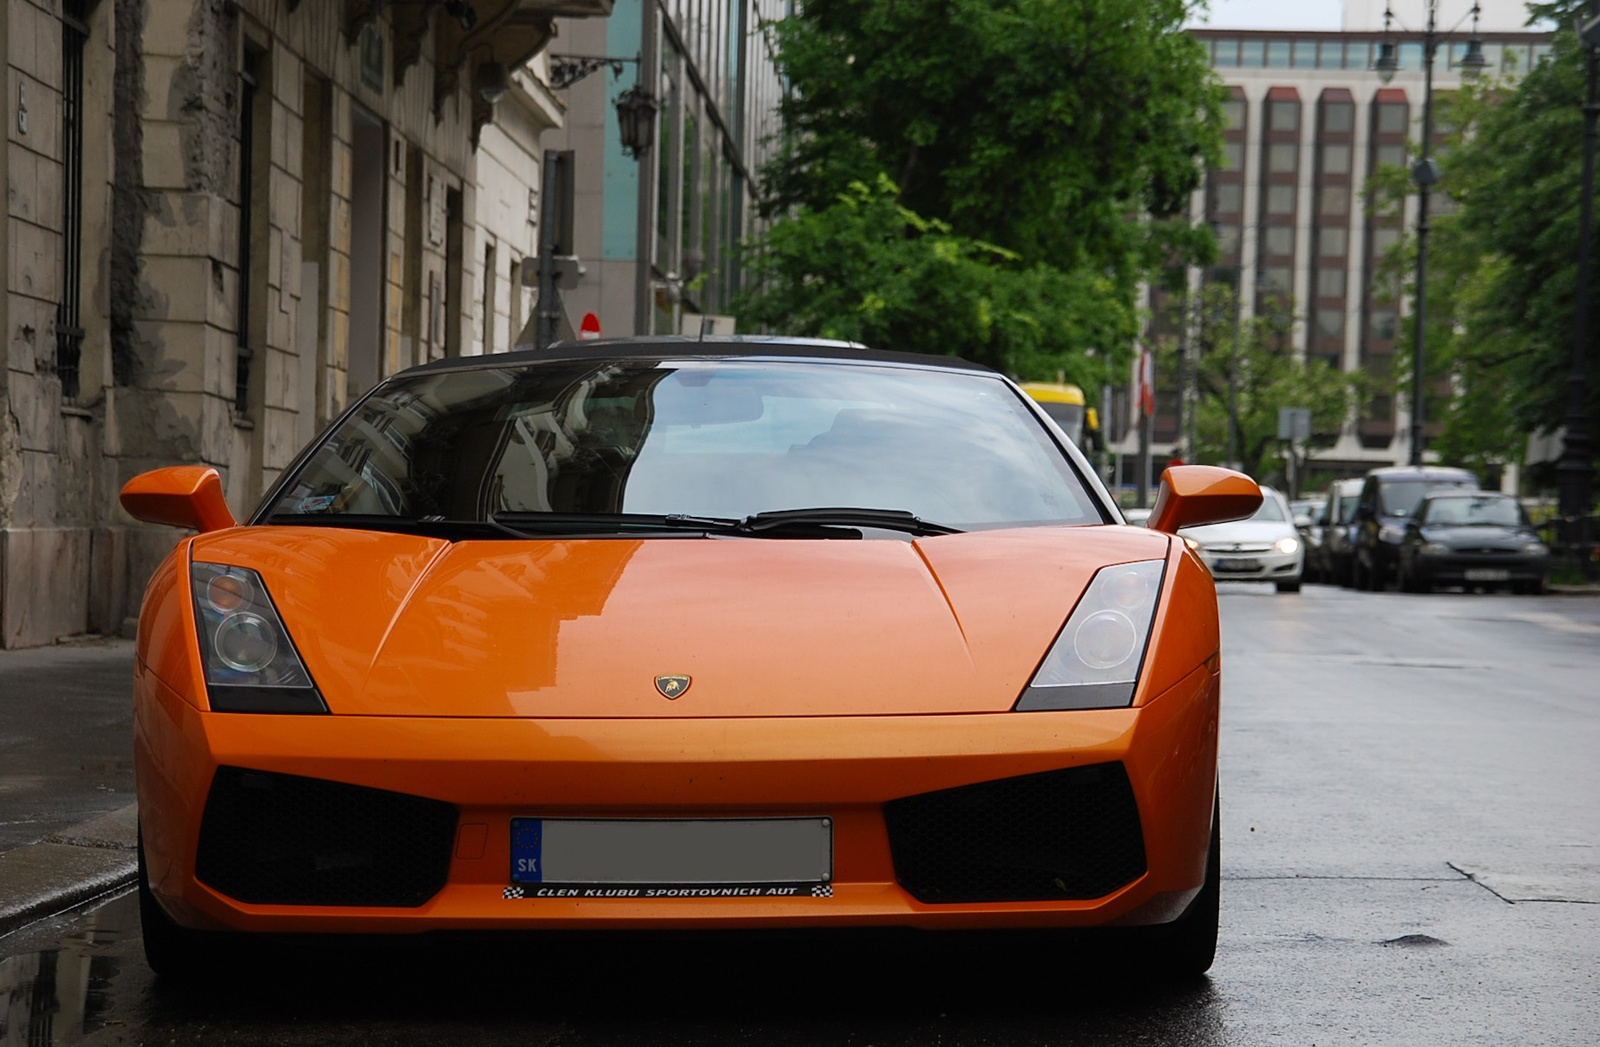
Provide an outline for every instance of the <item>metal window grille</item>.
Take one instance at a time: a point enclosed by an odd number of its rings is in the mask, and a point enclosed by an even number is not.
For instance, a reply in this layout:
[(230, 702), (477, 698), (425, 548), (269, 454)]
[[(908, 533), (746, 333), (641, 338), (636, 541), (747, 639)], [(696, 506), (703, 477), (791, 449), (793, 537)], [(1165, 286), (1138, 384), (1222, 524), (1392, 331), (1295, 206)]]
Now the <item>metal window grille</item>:
[(81, 325), (83, 134), (82, 120), (85, 43), (88, 33), (85, 17), (86, 0), (64, 0), (62, 7), (62, 188), (63, 210), (62, 279), (55, 326), (56, 336), (55, 368), (65, 401), (76, 400), (80, 392), (80, 362), (84, 331)]
[(250, 312), (253, 175), (254, 113), (257, 82), (251, 57), (247, 54), (245, 66), (240, 72), (239, 165), (239, 220), (236, 328), (236, 370), (235, 411), (240, 418), (248, 417), (250, 372), (253, 353), (249, 334)]

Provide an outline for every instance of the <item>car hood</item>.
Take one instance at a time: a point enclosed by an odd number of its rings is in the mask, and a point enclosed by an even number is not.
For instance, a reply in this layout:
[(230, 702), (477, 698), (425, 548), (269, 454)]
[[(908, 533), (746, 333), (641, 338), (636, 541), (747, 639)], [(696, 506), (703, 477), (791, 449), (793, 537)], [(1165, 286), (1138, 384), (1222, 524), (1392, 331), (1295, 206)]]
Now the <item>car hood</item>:
[[(773, 716), (1000, 711), (1011, 708), (1099, 565), (1167, 556), (1168, 536), (1129, 527), (1056, 527), (977, 532), (907, 541), (668, 538), (448, 542), (412, 536), (328, 528), (271, 526), (218, 532), (196, 538), (192, 558), (258, 570), (308, 668), (333, 714), (490, 717)], [(668, 701), (655, 682), (665, 675), (691, 678), (681, 697)]]
[(1181, 529), (1180, 534), (1194, 540), (1207, 547), (1234, 544), (1261, 544), (1270, 545), (1283, 537), (1297, 537), (1297, 532), (1292, 524), (1280, 521), (1262, 521), (1246, 520)]

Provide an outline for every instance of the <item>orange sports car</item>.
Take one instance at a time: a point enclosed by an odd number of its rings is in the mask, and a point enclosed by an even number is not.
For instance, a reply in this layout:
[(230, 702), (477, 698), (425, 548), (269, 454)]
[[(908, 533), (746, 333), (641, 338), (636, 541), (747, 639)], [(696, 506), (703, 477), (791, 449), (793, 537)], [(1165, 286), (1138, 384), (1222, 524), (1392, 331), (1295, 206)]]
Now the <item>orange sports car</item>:
[(194, 971), (218, 944), (251, 932), (396, 934), (431, 930), (858, 927), (971, 928), (1139, 927), (1154, 968), (1196, 974), (1212, 963), (1218, 926), (1218, 614), (1211, 576), (1175, 532), (1180, 527), (1250, 515), (1261, 499), (1255, 483), (1235, 472), (1200, 466), (1168, 469), (1148, 529), (1126, 526), (1086, 459), (1011, 380), (960, 360), (793, 339), (661, 339), (591, 342), (430, 364), (385, 379), (298, 457), (245, 523), (234, 521), (214, 469), (187, 465), (141, 474), (124, 487), (121, 504), (136, 518), (193, 529), (152, 577), (140, 615), (135, 682), (141, 909), (147, 958), (159, 973)]

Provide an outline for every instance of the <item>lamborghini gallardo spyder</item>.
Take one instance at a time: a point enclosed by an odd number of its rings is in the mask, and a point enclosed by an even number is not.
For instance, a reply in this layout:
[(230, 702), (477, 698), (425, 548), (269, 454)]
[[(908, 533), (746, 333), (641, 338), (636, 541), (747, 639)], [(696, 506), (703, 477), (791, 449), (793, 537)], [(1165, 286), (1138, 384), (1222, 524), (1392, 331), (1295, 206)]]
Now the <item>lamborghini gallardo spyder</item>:
[(294, 461), (247, 519), (236, 523), (213, 468), (174, 465), (130, 480), (121, 501), (134, 518), (191, 529), (152, 577), (141, 609), (134, 683), (144, 949), (157, 972), (193, 971), (218, 943), (250, 934), (405, 934), (424, 931), (858, 928), (1126, 928), (1158, 969), (1193, 975), (1212, 964), (1218, 924), (1218, 611), (1212, 577), (1176, 533), (1179, 527), (1249, 516), (1262, 496), (1248, 477), (1203, 465), (1168, 469), (1147, 527), (1128, 527), (1087, 461), (1034, 401), (1003, 375), (956, 359), (793, 339), (601, 340), (423, 365), (382, 380)]

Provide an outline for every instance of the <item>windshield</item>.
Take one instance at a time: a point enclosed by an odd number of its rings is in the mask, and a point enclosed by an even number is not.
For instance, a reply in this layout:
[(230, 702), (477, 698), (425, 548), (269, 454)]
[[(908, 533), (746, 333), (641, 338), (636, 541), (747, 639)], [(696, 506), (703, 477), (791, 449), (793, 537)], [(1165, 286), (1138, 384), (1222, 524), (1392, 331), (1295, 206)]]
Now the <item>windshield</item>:
[(1384, 514), (1398, 516), (1412, 516), (1422, 498), (1428, 491), (1444, 488), (1473, 488), (1476, 484), (1465, 480), (1407, 480), (1380, 483), (1380, 509)]
[(1426, 512), (1427, 525), (1483, 525), (1518, 526), (1524, 523), (1523, 515), (1519, 506), (1512, 497), (1452, 497), (1430, 500)]
[(1287, 519), (1281, 507), (1276, 498), (1269, 494), (1264, 497), (1260, 506), (1250, 518), (1254, 521), (1267, 521), (1282, 522)]
[(726, 518), (811, 507), (855, 507), (903, 511), (927, 521), (962, 529), (1045, 523), (1102, 523), (1102, 516), (1066, 457), (1012, 389), (996, 376), (809, 361), (675, 361), (590, 359), (415, 374), (386, 383), (340, 424), (282, 487), (268, 514), (270, 518), (351, 516), (483, 522), (501, 514), (674, 514)]

